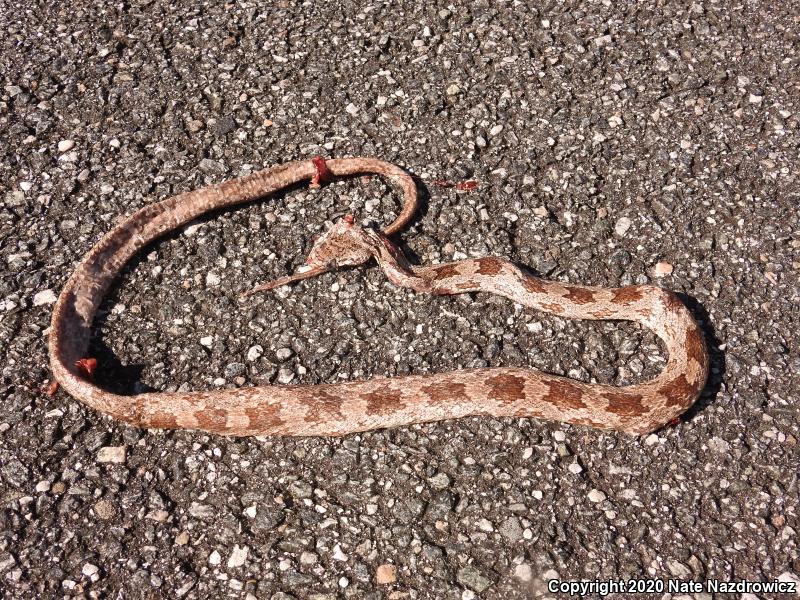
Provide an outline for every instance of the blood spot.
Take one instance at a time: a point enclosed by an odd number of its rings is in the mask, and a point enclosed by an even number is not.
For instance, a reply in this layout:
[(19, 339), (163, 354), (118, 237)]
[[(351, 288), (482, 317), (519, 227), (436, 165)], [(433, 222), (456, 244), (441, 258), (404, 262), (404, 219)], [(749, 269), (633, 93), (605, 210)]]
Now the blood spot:
[(542, 399), (554, 405), (560, 406), (564, 406), (571, 409), (577, 409), (586, 408), (587, 406), (583, 401), (583, 397), (584, 393), (581, 387), (565, 380), (546, 381), (545, 384), (548, 388), (548, 392)]

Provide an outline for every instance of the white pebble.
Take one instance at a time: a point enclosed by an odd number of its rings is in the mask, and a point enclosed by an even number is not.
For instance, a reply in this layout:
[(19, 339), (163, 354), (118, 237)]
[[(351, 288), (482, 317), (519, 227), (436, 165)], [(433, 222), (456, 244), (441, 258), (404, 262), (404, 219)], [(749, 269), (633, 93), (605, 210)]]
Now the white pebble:
[(125, 446), (107, 446), (99, 449), (96, 459), (98, 463), (108, 463), (121, 464), (125, 462), (126, 458), (126, 450)]
[(206, 285), (211, 286), (218, 286), (221, 282), (221, 278), (216, 274), (210, 271), (206, 276)]
[(348, 557), (342, 550), (339, 544), (335, 544), (333, 551), (333, 559), (340, 561), (347, 561)]
[(49, 289), (38, 292), (34, 297), (33, 302), (34, 306), (39, 306), (52, 304), (56, 302), (57, 298), (55, 294), (52, 289)]
[(214, 565), (219, 565), (221, 561), (221, 557), (220, 553), (216, 550), (215, 550), (210, 553), (208, 560), (209, 564)]
[(645, 445), (650, 446), (657, 444), (660, 440), (659, 436), (653, 433), (652, 432), (644, 441)]
[(489, 132), (490, 136), (495, 136), (501, 133), (504, 129), (503, 125), (499, 124), (491, 128)]
[(214, 339), (213, 336), (207, 336), (200, 338), (199, 342), (203, 346), (210, 348), (212, 347)]
[(525, 563), (522, 563), (515, 568), (514, 572), (514, 576), (518, 579), (523, 582), (529, 582), (532, 578), (532, 571), (531, 566)]
[(353, 103), (349, 103), (345, 108), (346, 112), (354, 116), (358, 114), (359, 110), (357, 106), (356, 107)]
[(566, 440), (566, 436), (564, 432), (562, 431), (557, 431), (553, 432), (553, 437), (555, 441), (559, 442), (563, 442)]
[(33, 184), (30, 182), (26, 181), (23, 181), (19, 182), (19, 185), (22, 190), (26, 192), (30, 190), (31, 189)]
[(606, 497), (605, 493), (597, 489), (593, 489), (589, 492), (588, 497), (591, 502), (598, 503), (604, 501)]
[(583, 470), (583, 469), (579, 463), (575, 462), (574, 462), (569, 465), (568, 469), (571, 473), (576, 474), (580, 474)]
[(232, 552), (228, 560), (227, 564), (228, 568), (233, 568), (241, 566), (245, 563), (250, 549), (246, 546), (240, 547), (235, 544)]
[(72, 140), (62, 140), (58, 142), (58, 151), (61, 153), (67, 152), (75, 147), (75, 142)]
[(263, 355), (263, 347), (259, 345), (254, 345), (248, 350), (246, 358), (250, 362), (254, 362)]
[(632, 221), (627, 217), (622, 217), (615, 223), (615, 232), (620, 236), (624, 236), (632, 225)]
[(82, 568), (82, 574), (88, 577), (91, 577), (95, 575), (99, 572), (99, 568), (95, 565), (90, 563), (85, 563)]

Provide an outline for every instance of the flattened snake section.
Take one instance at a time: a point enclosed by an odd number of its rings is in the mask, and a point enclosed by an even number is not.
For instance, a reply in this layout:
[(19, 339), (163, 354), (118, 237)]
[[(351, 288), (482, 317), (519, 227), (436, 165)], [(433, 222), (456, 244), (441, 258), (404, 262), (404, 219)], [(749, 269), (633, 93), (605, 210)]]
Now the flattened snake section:
[[(195, 429), (225, 435), (344, 435), (354, 432), (477, 415), (532, 417), (640, 434), (660, 428), (684, 412), (699, 396), (708, 375), (708, 355), (702, 334), (690, 312), (675, 294), (650, 285), (604, 288), (559, 283), (534, 277), (503, 258), (488, 257), (428, 266), (413, 266), (389, 239), (411, 219), (418, 206), (415, 182), (405, 171), (389, 163), (370, 158), (314, 159), (281, 165), (145, 206), (118, 224), (89, 251), (67, 281), (54, 308), (49, 339), (50, 364), (56, 381), (72, 396), (95, 409), (138, 427)], [(259, 291), (311, 277), (342, 266), (362, 264), (374, 258), (393, 284), (432, 294), (455, 294), (474, 290), (497, 294), (528, 307), (574, 319), (630, 320), (650, 328), (664, 341), (669, 355), (665, 368), (653, 380), (625, 387), (585, 383), (527, 368), (488, 368), (307, 386), (270, 386), (195, 392), (154, 392), (126, 396), (110, 393), (94, 384), (86, 368), (92, 322), (101, 300), (126, 263), (150, 242), (208, 212), (261, 198), (306, 179), (319, 186), (330, 178), (370, 172), (385, 177), (404, 194), (405, 204), (398, 218), (382, 232), (357, 226), (351, 218), (342, 219), (317, 240), (307, 262), (308, 270), (271, 282), (253, 291)]]

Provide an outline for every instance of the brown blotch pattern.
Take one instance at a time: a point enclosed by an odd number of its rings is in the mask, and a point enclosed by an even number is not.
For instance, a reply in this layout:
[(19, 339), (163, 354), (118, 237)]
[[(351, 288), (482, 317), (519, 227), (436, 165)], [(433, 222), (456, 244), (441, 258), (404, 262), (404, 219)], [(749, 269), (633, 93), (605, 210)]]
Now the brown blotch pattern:
[(381, 414), (405, 408), (406, 404), (402, 400), (402, 393), (387, 386), (385, 386), (373, 392), (362, 394), (361, 398), (367, 401), (367, 412)]
[(431, 398), (435, 402), (442, 402), (456, 399), (463, 400), (467, 400), (466, 389), (466, 385), (459, 383), (436, 383), (431, 385), (421, 387), (421, 390)]
[(635, 302), (643, 298), (643, 293), (640, 287), (636, 286), (627, 286), (625, 287), (614, 289), (612, 300), (625, 305)]
[(589, 311), (588, 314), (594, 317), (601, 319), (605, 319), (610, 317), (615, 313), (607, 309), (597, 309), (599, 310)]
[(642, 402), (643, 395), (621, 392), (606, 392), (601, 395), (610, 402), (609, 403), (607, 410), (621, 416), (630, 417), (641, 416), (649, 411)]
[(543, 310), (556, 314), (563, 314), (565, 311), (564, 307), (559, 304), (555, 303), (543, 303), (540, 305)]
[(508, 374), (500, 374), (487, 379), (486, 382), (490, 389), (489, 397), (493, 399), (501, 402), (505, 404), (509, 404), (516, 401), (525, 399), (525, 379), (516, 375)]
[(565, 288), (568, 292), (565, 298), (576, 304), (587, 304), (595, 301), (594, 293), (590, 290), (580, 287), (566, 286)]
[(219, 408), (207, 408), (199, 410), (194, 413), (199, 428), (213, 432), (224, 432), (227, 428), (227, 411)]
[(266, 404), (255, 407), (249, 407), (245, 409), (245, 413), (250, 421), (250, 427), (262, 431), (272, 431), (285, 424), (283, 420), (280, 416), (280, 406), (276, 404)]
[(167, 429), (173, 429), (179, 426), (176, 418), (174, 414), (161, 412), (157, 412), (152, 414), (147, 421), (147, 427)]
[(563, 406), (572, 409), (576, 409), (587, 408), (587, 406), (583, 401), (584, 392), (580, 387), (568, 381), (556, 380), (557, 381), (545, 382), (545, 384), (548, 388), (548, 392), (542, 399), (554, 405)]
[(303, 400), (308, 407), (307, 413), (303, 420), (314, 423), (332, 419), (336, 420), (345, 418), (341, 411), (343, 401), (341, 397), (336, 396), (324, 391), (316, 391), (307, 395)]
[(668, 311), (675, 312), (679, 311), (685, 308), (685, 306), (678, 296), (672, 292), (665, 292), (663, 299), (664, 306)]
[(471, 281), (470, 281), (458, 283), (455, 287), (459, 290), (467, 290), (474, 289), (478, 287), (479, 287), (476, 283)]
[(547, 293), (547, 289), (543, 282), (538, 278), (531, 276), (527, 276), (522, 279), (522, 283), (527, 292), (534, 293), (540, 293), (542, 294)]
[(659, 388), (658, 392), (666, 398), (666, 406), (673, 407), (688, 405), (690, 400), (693, 398), (697, 390), (696, 386), (691, 385), (687, 380), (685, 374), (681, 374), (671, 381)]
[(706, 348), (704, 339), (702, 334), (697, 328), (692, 328), (687, 331), (685, 343), (686, 351), (689, 359), (694, 361), (701, 365), (705, 364), (706, 360)]
[(435, 267), (435, 275), (436, 279), (443, 279), (460, 275), (460, 270), (458, 266), (454, 264), (445, 264), (443, 265)]
[(500, 259), (493, 257), (485, 257), (477, 260), (479, 274), (492, 276), (500, 273), (502, 269), (503, 265), (502, 261)]

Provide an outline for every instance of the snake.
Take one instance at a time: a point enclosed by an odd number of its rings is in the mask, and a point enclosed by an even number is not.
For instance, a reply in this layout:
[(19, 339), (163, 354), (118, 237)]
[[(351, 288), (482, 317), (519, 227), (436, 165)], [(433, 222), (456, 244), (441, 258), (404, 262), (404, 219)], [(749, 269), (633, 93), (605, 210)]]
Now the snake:
[[(631, 285), (613, 288), (595, 287), (542, 279), (504, 258), (490, 256), (429, 265), (413, 265), (390, 238), (413, 218), (418, 207), (417, 182), (407, 171), (390, 163), (366, 157), (328, 159), (316, 158), (289, 162), (148, 204), (117, 223), (83, 257), (66, 282), (54, 306), (48, 342), (53, 384), (93, 409), (134, 426), (151, 429), (186, 429), (233, 436), (334, 436), (472, 416), (532, 418), (636, 435), (651, 433), (676, 420), (695, 402), (706, 384), (710, 359), (701, 328), (678, 295), (654, 285)], [(256, 288), (259, 292), (347, 266), (362, 265), (374, 259), (391, 282), (423, 294), (446, 295), (481, 292), (498, 295), (526, 307), (568, 319), (630, 321), (652, 330), (665, 346), (668, 356), (662, 371), (648, 381), (625, 386), (585, 382), (525, 367), (491, 367), (307, 385), (270, 385), (199, 391), (154, 391), (127, 395), (113, 393), (96, 384), (91, 372), (97, 360), (87, 356), (94, 318), (103, 298), (127, 262), (156, 239), (212, 211), (260, 199), (310, 180), (315, 188), (335, 178), (361, 174), (380, 176), (405, 198), (396, 219), (383, 230), (357, 224), (350, 214), (336, 222), (314, 243), (303, 270)]]

